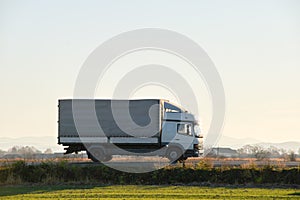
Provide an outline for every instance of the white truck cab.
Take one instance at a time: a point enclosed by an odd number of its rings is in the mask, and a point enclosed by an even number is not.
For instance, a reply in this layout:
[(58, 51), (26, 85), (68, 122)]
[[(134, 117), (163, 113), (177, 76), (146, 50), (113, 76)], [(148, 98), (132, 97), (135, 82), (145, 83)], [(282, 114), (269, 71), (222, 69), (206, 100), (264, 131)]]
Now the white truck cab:
[(203, 153), (203, 138), (200, 133), (200, 129), (198, 121), (195, 119), (194, 115), (183, 109), (167, 102), (164, 103), (165, 111), (163, 119), (162, 130), (162, 137), (161, 141), (163, 145), (167, 145), (168, 147), (172, 145), (179, 145), (183, 147), (185, 151), (183, 155), (182, 159), (185, 159), (189, 157), (200, 157)]

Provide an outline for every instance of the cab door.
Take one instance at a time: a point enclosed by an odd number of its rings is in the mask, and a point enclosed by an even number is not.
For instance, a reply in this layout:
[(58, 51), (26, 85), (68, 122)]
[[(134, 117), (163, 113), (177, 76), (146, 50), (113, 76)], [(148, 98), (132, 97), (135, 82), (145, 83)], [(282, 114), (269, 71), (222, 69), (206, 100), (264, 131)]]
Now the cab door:
[(194, 134), (193, 133), (192, 123), (186, 122), (177, 122), (176, 125), (176, 134), (173, 140), (173, 143), (177, 143), (181, 145), (185, 150), (189, 149), (193, 149)]

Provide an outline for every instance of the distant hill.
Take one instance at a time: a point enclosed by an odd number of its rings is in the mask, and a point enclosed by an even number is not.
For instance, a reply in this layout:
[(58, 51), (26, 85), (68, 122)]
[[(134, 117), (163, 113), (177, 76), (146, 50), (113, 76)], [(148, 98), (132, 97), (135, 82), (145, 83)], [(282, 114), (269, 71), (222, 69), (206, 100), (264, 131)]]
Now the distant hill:
[(223, 147), (229, 147), (235, 149), (237, 149), (249, 144), (250, 145), (257, 145), (261, 146), (265, 148), (272, 146), (279, 148), (282, 148), (286, 150), (292, 150), (297, 153), (300, 148), (300, 142), (296, 141), (292, 141), (279, 143), (270, 143), (261, 141), (251, 138), (243, 138), (239, 139), (226, 136), (222, 136), (222, 137), (218, 143), (218, 146)]
[(300, 142), (295, 142), (289, 141), (291, 142), (274, 143), (267, 143), (263, 142), (256, 144), (261, 146), (263, 146), (261, 147), (267, 148), (271, 146), (275, 146), (275, 147), (284, 149), (289, 150), (291, 150), (297, 153), (298, 153), (298, 152), (300, 148)]
[(56, 137), (50, 136), (47, 136), (43, 137), (28, 137), (12, 138), (4, 137), (0, 138), (0, 149), (3, 150), (7, 151), (10, 148), (14, 146), (33, 146), (37, 148), (39, 150), (44, 151), (48, 148), (51, 148), (53, 152), (62, 152), (63, 150), (63, 146), (57, 144), (57, 140)]
[(243, 146), (249, 144), (256, 144), (261, 142), (261, 141), (251, 138), (244, 138), (238, 139), (240, 138), (235, 138), (223, 135), (220, 139), (218, 143), (218, 146), (223, 147), (229, 147), (235, 149), (241, 148)]

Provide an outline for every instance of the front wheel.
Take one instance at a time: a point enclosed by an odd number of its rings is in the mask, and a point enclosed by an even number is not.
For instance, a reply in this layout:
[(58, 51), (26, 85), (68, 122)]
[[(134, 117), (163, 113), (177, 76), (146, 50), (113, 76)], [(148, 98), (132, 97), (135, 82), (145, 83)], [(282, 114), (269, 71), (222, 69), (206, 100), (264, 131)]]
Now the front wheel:
[(172, 147), (168, 149), (166, 155), (166, 156), (171, 162), (175, 162), (181, 158), (183, 153), (182, 153), (181, 149), (180, 149), (177, 147)]

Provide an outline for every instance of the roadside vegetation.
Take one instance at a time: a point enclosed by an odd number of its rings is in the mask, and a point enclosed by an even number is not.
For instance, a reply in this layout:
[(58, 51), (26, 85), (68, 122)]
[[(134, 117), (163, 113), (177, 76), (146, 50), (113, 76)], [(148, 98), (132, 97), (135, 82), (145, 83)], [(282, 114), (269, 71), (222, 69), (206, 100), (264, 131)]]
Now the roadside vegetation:
[(66, 162), (45, 162), (38, 164), (31, 165), (27, 164), (23, 161), (19, 161), (12, 164), (4, 165), (0, 168), (0, 184), (5, 185), (34, 184), (71, 184), (75, 183), (86, 184), (119, 184), (124, 185), (128, 184), (141, 185), (155, 185), (178, 184), (191, 185), (208, 184), (236, 184), (251, 185), (268, 184), (280, 186), (281, 185), (300, 186), (300, 167), (292, 168), (288, 168), (268, 165), (260, 168), (254, 165), (250, 165), (241, 167), (225, 167), (213, 168), (209, 161), (203, 160), (196, 165), (176, 166), (171, 166), (148, 173), (134, 174), (118, 171), (101, 164), (80, 166), (76, 165), (72, 165)]

